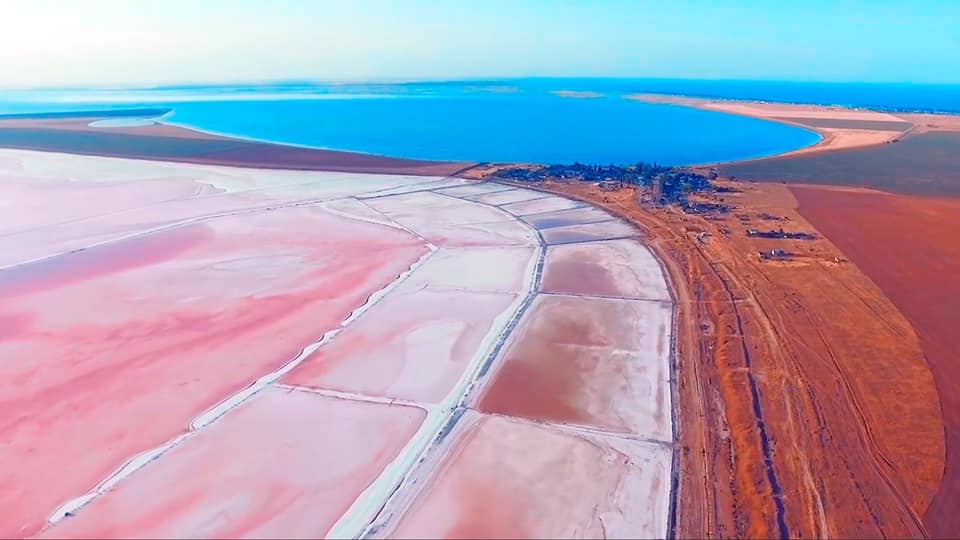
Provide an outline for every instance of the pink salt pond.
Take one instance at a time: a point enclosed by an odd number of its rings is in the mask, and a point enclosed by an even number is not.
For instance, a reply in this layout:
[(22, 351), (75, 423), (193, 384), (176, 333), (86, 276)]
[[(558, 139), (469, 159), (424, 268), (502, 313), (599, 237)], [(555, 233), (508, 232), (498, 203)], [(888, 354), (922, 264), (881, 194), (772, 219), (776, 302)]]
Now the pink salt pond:
[(0, 535), (25, 536), (41, 530), (49, 514), (59, 505), (90, 490), (131, 457), (162, 444), (188, 429), (191, 419), (263, 376), (291, 361), (307, 345), (334, 329), (374, 292), (394, 280), (427, 251), (418, 239), (400, 230), (336, 217), (312, 208), (292, 208), (248, 216), (222, 218), (0, 271), (1, 320), (11, 318), (21, 322), (5, 331), (0, 347), (0, 440), (4, 440), (0, 474), (5, 489), (0, 494)]
[(548, 212), (575, 208), (583, 206), (583, 203), (568, 199), (556, 196), (548, 196), (504, 205), (501, 207), (515, 216), (524, 216)]
[(411, 538), (653, 538), (666, 536), (671, 454), (669, 449), (662, 446), (614, 437), (553, 429), (521, 420), (468, 413), (462, 420), (449, 451), (411, 506), (393, 525), (378, 532), (384, 537)]
[(470, 200), (492, 205), (500, 205), (549, 197), (549, 195), (536, 191), (521, 189), (513, 189), (509, 190), (490, 193), (469, 197)]
[(423, 409), (325, 397), (301, 391), (268, 389), (178, 446), (71, 517), (44, 532), (43, 538), (90, 538), (123, 537), (170, 538), (199, 537), (220, 538), (322, 538), (391, 461), (416, 432), (426, 415)]
[(633, 238), (585, 243), (578, 243), (550, 246), (547, 251), (542, 286), (543, 292), (670, 301), (670, 296), (659, 264), (647, 248)]
[(394, 293), (372, 307), (368, 313), (337, 335), (330, 343), (321, 348), (287, 376), (283, 382), (303, 386), (429, 403), (438, 403), (452, 391), (471, 365), (477, 363), (510, 315), (508, 309), (516, 299), (516, 294), (502, 293), (458, 292), (407, 289)]
[(552, 227), (542, 230), (541, 234), (545, 242), (550, 245), (615, 239), (627, 237), (637, 236), (638, 232), (634, 227), (620, 220), (615, 220), (591, 223)]
[(559, 296), (539, 296), (511, 335), (508, 345), (477, 406), (480, 411), (631, 434), (662, 441), (672, 441), (671, 410), (669, 383), (669, 337), (671, 313), (669, 306), (654, 302)]
[(653, 257), (635, 240), (600, 241), (635, 235), (634, 229), (578, 202), (515, 187), (450, 178), (259, 170), (0, 150), (0, 204), (17, 206), (0, 228), (0, 522), (0, 537), (354, 537), (393, 531), (402, 536), (660, 536), (665, 534), (671, 452), (657, 441), (671, 442), (669, 375), (670, 298)]
[(474, 291), (497, 291), (520, 292), (532, 273), (531, 265), (535, 262), (536, 250), (532, 247), (521, 246), (517, 247), (483, 248), (441, 248), (436, 252), (403, 284), (404, 288), (463, 289)]
[(539, 230), (555, 227), (574, 225), (580, 225), (615, 220), (612, 216), (604, 211), (593, 207), (582, 207), (535, 214), (524, 216), (522, 219)]

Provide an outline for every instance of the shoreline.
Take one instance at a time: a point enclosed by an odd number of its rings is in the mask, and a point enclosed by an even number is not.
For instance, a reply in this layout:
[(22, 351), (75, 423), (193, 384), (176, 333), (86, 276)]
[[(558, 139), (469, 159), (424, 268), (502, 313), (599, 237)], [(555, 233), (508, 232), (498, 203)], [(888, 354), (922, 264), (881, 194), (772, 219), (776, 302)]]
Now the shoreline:
[(802, 127), (819, 133), (823, 138), (818, 144), (772, 156), (691, 166), (697, 172), (715, 169), (721, 177), (749, 181), (797, 184), (801, 183), (870, 188), (893, 193), (960, 197), (960, 114), (892, 113), (835, 106), (776, 103), (740, 100), (716, 100), (666, 95), (637, 94), (630, 97), (637, 100), (733, 114)]
[[(248, 168), (429, 176), (455, 176), (477, 166), (479, 162), (459, 162), (420, 160), (294, 145), (214, 133), (156, 119), (151, 124), (102, 127), (89, 125), (100, 120), (113, 120), (127, 116), (116, 111), (79, 111), (74, 113), (57, 113), (52, 117), (45, 114), (20, 115), (0, 118), (0, 148), (4, 148), (94, 156)], [(129, 116), (140, 117), (139, 110), (131, 110)]]
[[(18, 500), (1, 526), (31, 536), (165, 535), (218, 515), (241, 494), (258, 508), (214, 522), (215, 534), (252, 530), (270, 536), (376, 536), (414, 529), (421, 536), (448, 536), (432, 517), (448, 508), (442, 482), (465, 470), (484, 470), (484, 477), (457, 490), (478, 501), (514, 478), (515, 470), (533, 471), (528, 490), (505, 490), (494, 510), (525, 508), (528, 520), (493, 519), (500, 536), (554, 536), (586, 523), (591, 535), (665, 537), (672, 529), (676, 480), (675, 413), (673, 368), (673, 292), (661, 267), (636, 231), (606, 213), (598, 230), (597, 210), (570, 216), (583, 204), (508, 186), (426, 178), (380, 178), (329, 183), (311, 174), (311, 191), (289, 190), (254, 171), (230, 171), (227, 182), (264, 189), (224, 191), (243, 195), (214, 197), (190, 184), (218, 185), (216, 171), (103, 158), (93, 168), (76, 157), (14, 149), (0, 164), (19, 194), (35, 189), (43, 214), (24, 203), (10, 234), (46, 229), (53, 242), (7, 237), (14, 258), (18, 248), (40, 247), (43, 258), (54, 257), (66, 280), (49, 279), (46, 272), (18, 271), (6, 285), (33, 318), (4, 337), (47, 351), (46, 313), (61, 327), (60, 306), (96, 295), (118, 306), (136, 305), (95, 326), (96, 343), (123, 342), (116, 355), (96, 355), (105, 376), (92, 381), (68, 362), (80, 351), (68, 340), (51, 354), (70, 389), (36, 405), (32, 387), (12, 398), (52, 410), (101, 393), (129, 404), (126, 415), (103, 415), (104, 408), (74, 406), (78, 414), (59, 415), (41, 435), (19, 434), (8, 467), (57, 475), (59, 480)], [(587, 370), (599, 406), (580, 404), (578, 393), (560, 383), (528, 400), (487, 400), (487, 394), (525, 380), (506, 368), (530, 356), (510, 353), (516, 346), (535, 351), (561, 333), (571, 346), (565, 363), (573, 377), (598, 354), (610, 367)], [(77, 424), (99, 435), (77, 443), (87, 447), (126, 428), (138, 410), (162, 410), (157, 421), (91, 461), (72, 463), (60, 474), (61, 455), (42, 451)], [(202, 475), (225, 449), (241, 447), (271, 429), (268, 447), (232, 454), (229, 464), (242, 472), (234, 491), (179, 511), (209, 488)], [(592, 247), (589, 269), (617, 263), (624, 243), (634, 278), (615, 282), (546, 252)], [(367, 367), (342, 379), (327, 378), (327, 361), (333, 357), (361, 358)], [(163, 332), (129, 334), (118, 329), (153, 317), (164, 323)], [(149, 255), (167, 246), (153, 240), (171, 231), (185, 245), (156, 260)], [(264, 512), (273, 488), (305, 502)], [(187, 363), (173, 346), (155, 347), (151, 340), (173, 340), (182, 333), (192, 346)], [(50, 196), (62, 183), (84, 189), (97, 182), (94, 196)], [(84, 261), (122, 252), (135, 263), (108, 263), (91, 271)], [(144, 192), (140, 177), (182, 185), (174, 192)], [(404, 337), (409, 329), (433, 328), (427, 348)], [(442, 365), (428, 382), (417, 376), (420, 357)], [(144, 391), (115, 390), (116, 372), (143, 384)], [(214, 340), (197, 343), (193, 317), (204, 319)], [(637, 360), (623, 388), (620, 355), (626, 350)], [(347, 447), (360, 442), (379, 446), (358, 462)], [(460, 439), (461, 431), (485, 425), (480, 436), (495, 446)], [(535, 406), (540, 403), (585, 411), (571, 418)], [(563, 312), (582, 313), (582, 330), (571, 331)], [(297, 452), (278, 467), (268, 456), (291, 447)], [(236, 368), (230, 360), (243, 348), (256, 360)], [(57, 302), (44, 303), (27, 296), (55, 289)], [(558, 452), (545, 472), (537, 448)], [(557, 504), (551, 493), (571, 493), (577, 505)], [(355, 409), (366, 409), (385, 421), (356, 420)], [(487, 524), (462, 519), (452, 530), (476, 526), (480, 536)], [(319, 434), (296, 428), (327, 417)], [(419, 522), (409, 499), (430, 508)], [(624, 417), (609, 404), (638, 403)], [(163, 406), (172, 389), (186, 406)], [(562, 213), (565, 224), (546, 227), (550, 213)], [(387, 372), (389, 390), (367, 383)], [(210, 273), (223, 288), (195, 284)], [(144, 505), (137, 492), (165, 493)], [(597, 344), (594, 336), (611, 330), (612, 342)], [(43, 369), (23, 361), (15, 374)], [(335, 499), (322, 498), (328, 485), (339, 486)], [(532, 367), (551, 375), (557, 367), (548, 363)], [(228, 314), (235, 310), (249, 317), (238, 324)], [(333, 466), (309, 467), (318, 455)], [(13, 475), (16, 485), (26, 484), (27, 474)], [(190, 375), (194, 392), (180, 390)], [(295, 299), (276, 308), (275, 297)], [(177, 359), (185, 366), (160, 370)], [(113, 367), (134, 365), (137, 374)], [(402, 421), (400, 432), (384, 428)]]
[[(172, 137), (217, 139), (227, 141), (252, 143), (346, 156), (362, 159), (366, 157), (384, 159), (407, 164), (471, 164), (491, 162), (487, 160), (448, 161), (440, 159), (408, 157), (310, 145), (206, 129), (177, 121), (175, 108), (151, 109), (135, 109), (99, 110), (47, 113), (31, 113), (0, 115), (0, 132), (9, 127), (24, 128), (42, 127), (48, 129), (79, 131), (94, 133), (122, 133), (132, 135), (168, 135)], [(791, 150), (768, 149), (721, 161), (701, 161), (678, 163), (677, 167), (703, 167), (719, 163), (742, 162), (778, 156), (808, 148), (811, 143), (805, 145)], [(607, 97), (601, 93), (560, 90), (550, 92), (557, 97), (572, 99), (594, 99)], [(90, 155), (107, 155), (115, 157), (139, 157), (127, 154), (119, 155), (99, 149), (92, 153), (61, 149), (65, 151)], [(14, 146), (8, 145), (0, 137), (0, 147), (46, 150), (48, 145), (27, 146), (21, 143)], [(126, 117), (147, 120), (143, 125), (121, 125), (120, 121)], [(272, 168), (291, 168), (290, 164), (275, 161), (266, 166)], [(793, 125), (821, 138), (821, 133), (801, 125)], [(383, 168), (372, 170), (351, 168), (350, 171), (383, 173)], [(183, 162), (195, 162), (159, 156), (155, 158)], [(631, 100), (631, 95), (617, 95), (618, 99)], [(314, 170), (344, 170), (339, 168), (318, 168)], [(511, 160), (496, 163), (511, 164), (518, 162)], [(237, 166), (259, 166), (242, 163)], [(711, 111), (728, 115), (725, 111)], [(137, 131), (129, 128), (142, 128)]]
[[(832, 277), (842, 271), (851, 272), (860, 268), (855, 264), (830, 263), (830, 255), (845, 254), (847, 250), (839, 250), (832, 243), (834, 235), (830, 235), (818, 249), (816, 257), (812, 256), (805, 266), (788, 263), (755, 263), (743, 257), (730, 255), (738, 253), (756, 255), (749, 251), (758, 240), (745, 240), (742, 234), (728, 240), (718, 225), (705, 220), (683, 224), (670, 219), (673, 215), (668, 211), (633, 208), (635, 197), (617, 197), (594, 189), (586, 194), (587, 182), (571, 186), (552, 186), (562, 188), (552, 192), (567, 198), (586, 201), (600, 208), (604, 208), (652, 233), (652, 238), (644, 239), (643, 244), (653, 250), (667, 270), (666, 274), (671, 286), (671, 294), (679, 294), (687, 299), (678, 316), (675, 312), (673, 324), (686, 330), (673, 335), (672, 352), (679, 350), (679, 362), (674, 358), (674, 368), (679, 370), (677, 392), (683, 393), (677, 402), (677, 407), (684, 407), (687, 425), (681, 423), (680, 435), (674, 433), (678, 446), (681, 434), (685, 441), (695, 448), (715, 435), (707, 431), (697, 431), (694, 421), (698, 418), (725, 422), (728, 412), (737, 432), (750, 435), (732, 442), (736, 453), (745, 463), (768, 464), (769, 471), (776, 470), (780, 480), (764, 480), (761, 469), (727, 471), (720, 466), (706, 461), (696, 463), (697, 456), (689, 457), (676, 450), (677, 459), (683, 460), (684, 469), (676, 479), (677, 485), (671, 484), (670, 530), (691, 534), (718, 522), (731, 527), (728, 531), (741, 526), (741, 520), (748, 519), (747, 528), (740, 532), (745, 536), (769, 535), (779, 530), (778, 523), (740, 514), (739, 505), (776, 514), (779, 497), (771, 484), (783, 485), (785, 492), (795, 494), (786, 514), (790, 531), (801, 531), (821, 535), (835, 527), (852, 535), (866, 534), (863, 529), (842, 529), (848, 526), (842, 519), (843, 514), (831, 515), (811, 531), (807, 531), (804, 524), (790, 515), (805, 515), (810, 509), (803, 505), (804, 498), (800, 495), (819, 496), (819, 492), (808, 491), (798, 480), (801, 460), (785, 458), (786, 453), (768, 455), (763, 443), (769, 439), (765, 433), (755, 433), (750, 427), (756, 421), (749, 413), (762, 404), (766, 422), (775, 440), (790, 441), (800, 436), (785, 419), (803, 420), (813, 413), (801, 408), (804, 404), (800, 398), (786, 392), (798, 413), (782, 410), (770, 396), (779, 396), (783, 388), (781, 378), (767, 379), (753, 375), (753, 368), (733, 361), (725, 363), (717, 362), (717, 368), (691, 361), (703, 345), (699, 340), (714, 344), (716, 349), (737, 358), (742, 354), (744, 362), (748, 362), (752, 354), (758, 370), (773, 368), (795, 375), (793, 379), (814, 390), (828, 412), (826, 425), (838, 440), (843, 438), (843, 433), (859, 434), (862, 425), (870, 437), (870, 445), (862, 455), (864, 464), (873, 463), (865, 458), (873, 456), (874, 449), (884, 460), (887, 453), (903, 452), (901, 445), (892, 443), (885, 436), (874, 439), (872, 433), (881, 429), (884, 423), (866, 422), (862, 420), (874, 420), (873, 415), (882, 416), (884, 409), (871, 409), (870, 393), (859, 386), (861, 377), (843, 388), (843, 395), (848, 396), (858, 408), (863, 404), (871, 414), (864, 417), (848, 415), (858, 423), (848, 424), (841, 415), (850, 411), (834, 403), (830, 396), (833, 389), (818, 386), (830, 381), (834, 371), (821, 373), (816, 371), (821, 364), (814, 362), (805, 365), (786, 363), (787, 355), (771, 353), (774, 349), (787, 351), (791, 357), (820, 360), (833, 356), (833, 352), (822, 357), (810, 353), (819, 342), (817, 335), (801, 332), (789, 339), (769, 336), (768, 325), (778, 326), (778, 320), (759, 313), (757, 305), (774, 311), (779, 297), (769, 296), (770, 291), (762, 288), (759, 295), (747, 283), (763, 283), (758, 279), (746, 280), (740, 274), (755, 276), (768, 276), (781, 285), (786, 283), (793, 287), (804, 301), (804, 308), (815, 314), (818, 306), (823, 307), (824, 298), (805, 288), (799, 279), (812, 269), (826, 268), (830, 271), (815, 274), (826, 285), (820, 290), (831, 290), (848, 282)], [(90, 150), (85, 153), (74, 151), (66, 152), (76, 154), (266, 169), (316, 170), (358, 173), (379, 173), (384, 171), (369, 169), (376, 166), (377, 160), (385, 160), (380, 164), (385, 167), (393, 166), (399, 171), (385, 174), (427, 174), (411, 172), (411, 167), (441, 167), (468, 164), (462, 163), (425, 162), (365, 154), (297, 147), (288, 145), (236, 139), (200, 131), (173, 124), (158, 123), (147, 126), (125, 126), (109, 128), (100, 128), (80, 125), (74, 117), (72, 122), (46, 121), (40, 126), (25, 125), (16, 129), (50, 135), (64, 132), (113, 136), (110, 140), (117, 144), (117, 138), (131, 138), (152, 146), (173, 140), (187, 141), (196, 148), (208, 145), (214, 155), (206, 154), (143, 157), (126, 155), (112, 155)], [(889, 471), (879, 461), (875, 472), (869, 469), (860, 472), (867, 483), (876, 487), (865, 507), (878, 510), (889, 519), (890, 530), (878, 526), (877, 531), (894, 535), (925, 531), (922, 524), (916, 521), (916, 516), (927, 503), (929, 486), (920, 486), (918, 481), (907, 481), (898, 470)], [(815, 156), (840, 153), (854, 155), (866, 146), (839, 147), (827, 148), (828, 144), (824, 144), (817, 150), (810, 150), (804, 154), (790, 153), (734, 163), (769, 162), (778, 165), (796, 157), (807, 159)], [(802, 462), (805, 467), (814, 467), (823, 478), (836, 478), (838, 473), (829, 462), (830, 453), (824, 450), (823, 454), (812, 441), (809, 453)], [(846, 293), (850, 301), (844, 309), (856, 310), (854, 320), (866, 321), (868, 316), (859, 313), (874, 303), (886, 300), (869, 291)], [(734, 399), (735, 392), (722, 385), (714, 386), (711, 377), (713, 369), (744, 385), (754, 385), (758, 389), (751, 401), (744, 397)], [(702, 469), (718, 476), (736, 475), (738, 489), (728, 494), (720, 487), (696, 484), (696, 471)], [(692, 504), (700, 490), (714, 498), (723, 512), (727, 512), (726, 498), (739, 501), (738, 505), (729, 505), (730, 519), (724, 513), (715, 523), (708, 508), (700, 508)], [(696, 270), (719, 300), (711, 297), (707, 303), (694, 305), (699, 293), (694, 282), (688, 283), (678, 278), (687, 275), (691, 269)], [(194, 160), (237, 159), (245, 152), (264, 151), (279, 148), (280, 155), (262, 157), (263, 161), (223, 163)], [(697, 391), (704, 392), (708, 388), (729, 392), (719, 395), (725, 412), (720, 414), (710, 408), (716, 405), (703, 402), (708, 394), (697, 395)], [(329, 161), (307, 162), (309, 157), (302, 157), (304, 168), (296, 167), (297, 163), (275, 166), (266, 163), (273, 159), (277, 162), (302, 154), (318, 155)], [(855, 355), (846, 356), (841, 354), (837, 370), (841, 378), (848, 372), (856, 372), (863, 368), (852, 361)], [(827, 107), (850, 122), (890, 122), (890, 120), (856, 118), (848, 113), (860, 113), (865, 111)], [(724, 333), (722, 322), (731, 320), (733, 316), (739, 326), (741, 318), (751, 324), (730, 335)], [(830, 496), (843, 500), (845, 485), (839, 480), (824, 487)], [(719, 337), (738, 338), (744, 345), (742, 350), (725, 350)], [(743, 205), (755, 213), (760, 210), (769, 210), (770, 201), (757, 199)], [(790, 210), (790, 223), (802, 223), (803, 215), (798, 208), (784, 210)], [(927, 127), (914, 120), (909, 132), (925, 133)], [(863, 187), (832, 184), (834, 190), (862, 190)], [(752, 492), (750, 486), (763, 485), (770, 483), (770, 494), (765, 491)], [(858, 449), (852, 436), (846, 444), (838, 444), (838, 448)], [(943, 509), (932, 511), (934, 518), (946, 520)], [(748, 342), (763, 345), (759, 352), (745, 347)], [(710, 236), (695, 240), (689, 234), (709, 232)], [(745, 191), (734, 197), (739, 198), (755, 196), (745, 189), (750, 187), (744, 183)], [(865, 276), (846, 274), (848, 280), (859, 282)], [(824, 120), (822, 116), (800, 117), (809, 122)], [(811, 324), (820, 330), (833, 328), (827, 323)], [(312, 167), (334, 167), (341, 159), (349, 169)], [(781, 191), (786, 187), (766, 185), (765, 189)], [(729, 227), (746, 227), (730, 218)], [(783, 277), (788, 272), (796, 272), (797, 279)], [(884, 151), (900, 149), (903, 145), (895, 145)], [(841, 129), (856, 130), (856, 128), (826, 128), (820, 125), (820, 129)], [(892, 326), (907, 328), (899, 320)], [(0, 120), (0, 133), (6, 130), (4, 123)], [(703, 321), (709, 321), (708, 331), (703, 329)], [(711, 257), (718, 254), (722, 255), (718, 263)], [(782, 315), (789, 320), (790, 314), (785, 311)], [(916, 359), (917, 355), (914, 350), (909, 357)], [(906, 528), (899, 530), (900, 519)], [(452, 176), (461, 173), (461, 169), (448, 175)], [(750, 297), (744, 296), (746, 290), (751, 290)], [(58, 150), (40, 149), (39, 151), (54, 152)], [(792, 109), (796, 114), (804, 109)], [(470, 169), (480, 164), (469, 164)], [(860, 302), (861, 297), (871, 302)], [(607, 203), (607, 197), (614, 199)], [(809, 109), (816, 113), (821, 110)], [(876, 130), (886, 132), (893, 130)]]
[[(749, 100), (717, 99), (661, 94), (630, 94), (624, 98), (647, 103), (679, 106), (746, 117), (783, 124), (812, 131), (820, 136), (820, 140), (814, 144), (786, 152), (761, 157), (729, 161), (722, 161), (693, 165), (691, 167), (704, 167), (735, 163), (741, 163), (807, 154), (867, 147), (890, 143), (908, 135), (917, 125), (913, 122), (890, 113), (829, 105), (800, 104)], [(903, 123), (903, 129), (896, 129), (888, 125), (883, 129), (876, 129), (876, 124), (883, 123)], [(826, 127), (824, 122), (848, 123), (842, 127)]]

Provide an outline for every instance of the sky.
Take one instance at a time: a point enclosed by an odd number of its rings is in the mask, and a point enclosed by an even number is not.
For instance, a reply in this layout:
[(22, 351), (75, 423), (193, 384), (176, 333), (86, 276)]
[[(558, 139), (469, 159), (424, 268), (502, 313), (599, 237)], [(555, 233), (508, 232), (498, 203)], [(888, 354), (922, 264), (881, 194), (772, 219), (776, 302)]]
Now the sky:
[(0, 87), (161, 85), (165, 84), (302, 80), (334, 81), (433, 80), (523, 77), (623, 77), (939, 83), (960, 83), (960, 0), (652, 0), (343, 0), (0, 0)]

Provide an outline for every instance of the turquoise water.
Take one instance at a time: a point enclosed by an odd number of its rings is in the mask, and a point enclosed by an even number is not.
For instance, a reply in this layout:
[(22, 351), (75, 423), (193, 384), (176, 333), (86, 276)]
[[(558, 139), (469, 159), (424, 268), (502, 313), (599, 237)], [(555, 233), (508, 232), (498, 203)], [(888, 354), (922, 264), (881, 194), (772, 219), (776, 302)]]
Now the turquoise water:
[[(297, 145), (424, 159), (486, 161), (625, 163), (644, 161), (666, 164), (689, 164), (734, 160), (774, 154), (813, 144), (820, 138), (811, 131), (761, 120), (675, 106), (644, 103), (624, 98), (632, 92), (658, 92), (853, 105), (870, 105), (856, 102), (856, 96), (878, 103), (877, 108), (949, 109), (957, 94), (955, 87), (867, 87), (852, 85), (817, 85), (810, 83), (778, 83), (591, 79), (533, 79), (478, 82), (338, 85), (301, 83), (250, 85), (172, 87), (147, 90), (75, 90), (6, 92), (0, 102), (0, 114), (9, 113), (162, 106), (174, 109), (166, 121), (212, 132)], [(552, 93), (563, 90), (591, 91), (601, 95), (593, 98), (563, 97)]]
[(753, 119), (672, 106), (647, 104), (620, 98), (589, 99), (514, 95), (510, 96), (445, 96), (250, 102), (184, 103), (177, 106), (168, 121), (211, 131), (285, 143), (422, 159), (551, 163), (579, 161), (589, 163), (631, 163), (639, 161), (655, 161), (666, 164), (686, 164), (738, 159), (782, 152), (814, 143), (820, 138), (810, 131)]

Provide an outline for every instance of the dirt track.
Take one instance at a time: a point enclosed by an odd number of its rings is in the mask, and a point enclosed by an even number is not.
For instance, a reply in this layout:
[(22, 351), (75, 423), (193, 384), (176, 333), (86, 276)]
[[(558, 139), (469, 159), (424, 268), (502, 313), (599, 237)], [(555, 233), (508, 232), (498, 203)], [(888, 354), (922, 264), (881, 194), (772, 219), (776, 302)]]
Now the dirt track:
[[(725, 196), (738, 209), (733, 213), (706, 219), (667, 209), (640, 208), (633, 190), (605, 193), (588, 184), (551, 183), (542, 187), (589, 200), (631, 219), (647, 233), (646, 242), (664, 261), (675, 287), (679, 304), (678, 367), (680, 414), (678, 537), (920, 537), (926, 533), (920, 518), (937, 488), (943, 464), (942, 422), (934, 381), (924, 362), (918, 338), (907, 321), (864, 274), (848, 262), (834, 262), (843, 255), (827, 240), (797, 241), (747, 238), (745, 229), (768, 227), (761, 214), (788, 218), (775, 224), (789, 230), (813, 230), (795, 211), (796, 202), (785, 187), (777, 185), (738, 185), (746, 192)], [(776, 246), (802, 254), (791, 261), (761, 262), (756, 252)]]
[[(954, 536), (960, 533), (960, 515), (956, 511), (960, 498), (960, 365), (957, 361), (960, 348), (960, 257), (960, 200), (902, 196), (872, 191), (809, 187), (791, 187), (800, 202), (800, 212), (838, 245), (889, 297), (916, 329), (927, 361), (936, 379), (941, 401), (946, 432), (947, 456), (943, 482), (924, 517), (931, 536)], [(919, 447), (927, 443), (924, 438), (916, 437), (915, 444)]]

